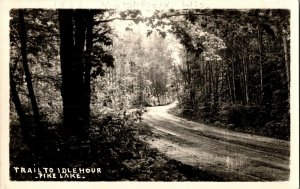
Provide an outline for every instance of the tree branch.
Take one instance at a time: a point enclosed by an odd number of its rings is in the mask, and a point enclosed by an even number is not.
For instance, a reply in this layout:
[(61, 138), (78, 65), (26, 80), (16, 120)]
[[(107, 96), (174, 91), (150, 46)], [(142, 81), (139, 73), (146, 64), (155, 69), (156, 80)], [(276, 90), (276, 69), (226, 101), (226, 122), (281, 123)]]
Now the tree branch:
[(95, 21), (94, 24), (97, 25), (97, 24), (110, 22), (116, 20), (125, 20), (130, 21), (141, 20), (145, 20), (145, 17), (144, 19), (140, 18), (126, 18), (114, 17), (116, 18), (106, 19), (108, 20), (103, 20)]

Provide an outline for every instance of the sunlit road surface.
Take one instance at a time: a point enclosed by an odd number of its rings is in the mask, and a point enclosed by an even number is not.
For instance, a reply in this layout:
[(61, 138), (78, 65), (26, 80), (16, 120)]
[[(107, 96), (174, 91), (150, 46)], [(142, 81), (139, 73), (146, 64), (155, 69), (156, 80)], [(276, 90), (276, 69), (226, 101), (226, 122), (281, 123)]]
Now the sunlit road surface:
[(170, 108), (176, 106), (176, 102), (166, 106), (152, 107), (146, 109), (148, 110), (143, 116), (143, 120), (151, 126), (157, 137), (150, 137), (146, 140), (152, 148), (156, 148), (161, 152), (165, 154), (170, 158), (175, 159), (183, 163), (197, 167), (223, 177), (229, 181), (281, 181), (289, 179), (289, 167), (290, 143), (286, 141), (260, 136), (241, 133), (218, 128), (186, 120), (172, 115), (167, 112)]

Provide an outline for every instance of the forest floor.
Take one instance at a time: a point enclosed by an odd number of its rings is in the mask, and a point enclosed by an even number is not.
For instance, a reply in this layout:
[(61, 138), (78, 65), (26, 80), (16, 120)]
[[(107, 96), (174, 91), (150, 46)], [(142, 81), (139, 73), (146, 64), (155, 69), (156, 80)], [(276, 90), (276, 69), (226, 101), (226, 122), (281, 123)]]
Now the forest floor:
[(191, 121), (171, 115), (168, 111), (176, 106), (176, 102), (166, 106), (151, 107), (147, 108), (147, 112), (143, 116), (143, 122), (149, 125), (154, 135), (150, 136), (144, 136), (143, 140), (170, 158), (195, 167), (201, 170), (210, 172), (223, 178), (229, 181), (280, 181), (289, 179), (289, 167), (290, 145), (289, 141), (242, 133), (219, 128)]

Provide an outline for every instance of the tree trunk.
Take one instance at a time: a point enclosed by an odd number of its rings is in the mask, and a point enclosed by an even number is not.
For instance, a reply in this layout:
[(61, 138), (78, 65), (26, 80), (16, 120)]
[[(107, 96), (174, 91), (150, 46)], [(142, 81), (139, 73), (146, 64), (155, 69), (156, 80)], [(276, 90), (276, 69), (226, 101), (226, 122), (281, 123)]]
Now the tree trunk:
[(90, 116), (90, 111), (91, 91), (91, 59), (93, 44), (93, 26), (94, 28), (93, 20), (94, 14), (91, 10), (88, 14), (87, 21), (86, 43), (86, 55), (84, 71), (84, 110), (83, 121), (86, 126), (89, 126)]
[(259, 27), (258, 30), (258, 45), (259, 49), (258, 47), (259, 51), (259, 61), (260, 77), (260, 104), (262, 103), (263, 99), (263, 75), (262, 60), (262, 32), (260, 24), (258, 27)]
[(236, 103), (236, 90), (235, 75), (235, 68), (233, 63), (233, 59), (231, 62), (232, 66), (232, 80), (233, 86), (232, 84), (233, 90), (233, 102)]
[(226, 77), (228, 85), (229, 92), (229, 96), (230, 102), (233, 102), (233, 97), (232, 92), (233, 94), (232, 89), (233, 91), (231, 84), (229, 71), (229, 67), (228, 58), (227, 61), (225, 62), (227, 62)]
[(74, 121), (72, 121), (73, 116), (72, 104), (73, 100), (74, 102), (72, 93), (74, 92), (72, 85), (72, 64), (73, 64), (72, 60), (74, 48), (73, 43), (74, 45), (73, 36), (73, 24), (72, 15), (73, 11), (71, 10), (59, 10), (59, 18), (60, 40), (60, 53), (61, 65), (62, 81), (61, 92), (63, 103), (63, 114), (64, 126), (65, 130), (70, 130), (71, 126)]
[[(62, 87), (61, 91), (63, 100), (64, 126), (65, 130), (65, 134), (69, 135), (70, 134), (80, 135), (83, 134), (85, 122), (84, 120), (87, 102), (86, 104), (85, 100), (86, 100), (85, 96), (87, 92), (84, 89), (84, 47), (86, 36), (86, 29), (87, 25), (86, 20), (87, 10), (59, 10), (59, 15), (60, 37), (61, 42), (60, 49), (61, 66), (62, 74)], [(91, 81), (86, 80), (87, 84)], [(89, 75), (88, 73), (85, 74)]]
[(86, 25), (87, 27), (86, 20), (86, 11), (88, 10), (75, 10), (74, 12), (75, 30), (74, 52), (73, 67), (73, 84), (77, 85), (75, 87), (74, 85), (75, 94), (73, 94), (76, 99), (74, 102), (75, 114), (75, 120), (76, 120), (78, 124), (78, 128), (77, 128), (80, 134), (84, 129), (85, 124), (84, 121), (84, 113), (86, 109), (85, 99), (84, 80), (84, 48), (86, 36)]
[(247, 74), (248, 70), (247, 65), (245, 62), (245, 54), (243, 54), (243, 58), (242, 61), (243, 59), (244, 71), (244, 81), (245, 91), (246, 105), (250, 104), (249, 103), (249, 99), (248, 84), (248, 72)]
[(160, 95), (158, 93), (157, 95), (158, 105), (161, 105), (160, 99)]
[(212, 99), (211, 100), (212, 95), (213, 85), (213, 76), (212, 69), (212, 65), (209, 61), (208, 65), (209, 69), (209, 91), (208, 92), (209, 98), (208, 99), (210, 103)]
[[(176, 92), (179, 103), (181, 101), (179, 91), (179, 82), (175, 82), (176, 84), (175, 83), (176, 87)], [(174, 62), (173, 66), (174, 68), (174, 74), (176, 79), (179, 81), (178, 71), (176, 66)]]
[(33, 88), (32, 81), (32, 79), (28, 64), (27, 53), (27, 35), (25, 23), (24, 18), (24, 14), (23, 10), (19, 10), (19, 16), (20, 32), (19, 34), (21, 42), (21, 49), (22, 61), (25, 75), (26, 79), (27, 86), (32, 107), (33, 111), (34, 122), (37, 129), (37, 136), (40, 136), (42, 133), (43, 128), (40, 122), (40, 115), (39, 111), (38, 106)]
[(287, 79), (288, 93), (288, 98), (289, 98), (290, 82), (290, 65), (288, 57), (288, 47), (287, 40), (285, 35), (283, 35), (282, 38), (284, 50), (285, 59), (286, 75)]
[(10, 89), (12, 100), (15, 106), (17, 114), (18, 114), (19, 118), (22, 135), (22, 138), (23, 136), (25, 142), (29, 145), (29, 140), (30, 138), (28, 125), (26, 119), (25, 114), (22, 108), (21, 102), (17, 91), (16, 88), (16, 84), (14, 80), (13, 79), (12, 74), (10, 74)]
[(219, 69), (220, 69), (218, 64), (216, 60), (214, 63), (216, 67), (215, 72), (215, 77), (214, 81), (215, 79), (214, 94), (214, 104), (218, 104), (219, 100)]
[(187, 80), (189, 86), (191, 83), (191, 75), (190, 64), (188, 58), (188, 53), (186, 56), (187, 73)]
[(204, 62), (204, 101), (207, 101), (208, 95), (208, 72), (207, 63), (204, 59), (203, 64)]
[(75, 112), (77, 101), (76, 96), (77, 98), (77, 93), (76, 88), (77, 84), (73, 80), (74, 75), (73, 70), (74, 65), (73, 61), (74, 51), (73, 26), (73, 10), (59, 10), (59, 18), (60, 40), (60, 54), (61, 64), (62, 82), (61, 91), (63, 103), (63, 117), (65, 134), (71, 134), (73, 127), (78, 127), (78, 123), (76, 119)]

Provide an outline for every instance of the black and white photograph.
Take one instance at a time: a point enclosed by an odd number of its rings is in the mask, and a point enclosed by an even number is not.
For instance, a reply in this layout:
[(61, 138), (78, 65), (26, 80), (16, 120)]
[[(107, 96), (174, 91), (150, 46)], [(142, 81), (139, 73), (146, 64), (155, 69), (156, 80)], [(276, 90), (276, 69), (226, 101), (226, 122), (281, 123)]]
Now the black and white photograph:
[(85, 182), (166, 182), (170, 183), (233, 182), (255, 182), (270, 183), (291, 181), (291, 137), (293, 132), (291, 125), (292, 72), (291, 21), (291, 8), (212, 8), (200, 7), (176, 8), (168, 7), (152, 9), (125, 6), (118, 8), (53, 7), (49, 8), (11, 8), (8, 13), (9, 53), (8, 66), (8, 133), (2, 134), (8, 136), (8, 155), (7, 176), (10, 182), (58, 182), (63, 181), (80, 183)]

